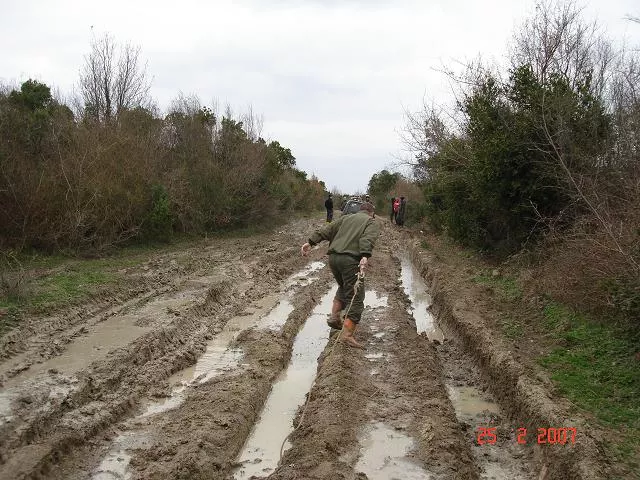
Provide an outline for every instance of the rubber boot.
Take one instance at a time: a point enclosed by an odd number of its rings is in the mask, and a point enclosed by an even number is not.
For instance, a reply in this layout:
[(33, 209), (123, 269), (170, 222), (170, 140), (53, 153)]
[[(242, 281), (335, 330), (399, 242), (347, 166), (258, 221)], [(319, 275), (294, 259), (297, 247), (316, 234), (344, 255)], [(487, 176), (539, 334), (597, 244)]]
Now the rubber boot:
[(334, 297), (330, 319), (326, 323), (332, 328), (338, 329), (342, 329), (343, 323), (341, 319), (341, 315), (340, 315), (343, 305), (341, 301), (335, 298)]
[(355, 340), (354, 334), (357, 326), (350, 318), (346, 318), (343, 323), (342, 336), (342, 340), (350, 346), (357, 348), (364, 349), (365, 347)]

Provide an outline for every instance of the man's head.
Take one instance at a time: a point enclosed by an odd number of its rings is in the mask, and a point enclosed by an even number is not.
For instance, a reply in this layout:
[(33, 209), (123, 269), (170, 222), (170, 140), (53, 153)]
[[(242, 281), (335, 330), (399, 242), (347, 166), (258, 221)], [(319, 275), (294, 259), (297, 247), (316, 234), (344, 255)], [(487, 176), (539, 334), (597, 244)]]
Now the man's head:
[(369, 216), (373, 217), (375, 210), (374, 206), (371, 203), (367, 202), (363, 202), (360, 207), (360, 211), (364, 211), (368, 213), (370, 215)]
[(403, 200), (406, 198), (403, 196), (401, 196), (400, 199)]

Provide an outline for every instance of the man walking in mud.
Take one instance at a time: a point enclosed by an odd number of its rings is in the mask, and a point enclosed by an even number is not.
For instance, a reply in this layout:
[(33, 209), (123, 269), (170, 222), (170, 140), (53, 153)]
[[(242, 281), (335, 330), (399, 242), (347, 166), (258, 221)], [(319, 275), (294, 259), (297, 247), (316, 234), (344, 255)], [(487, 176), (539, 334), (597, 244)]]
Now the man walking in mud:
[[(302, 247), (302, 255), (306, 257), (311, 247), (325, 240), (329, 241), (329, 266), (338, 285), (338, 290), (333, 301), (331, 316), (327, 323), (330, 327), (343, 330), (342, 338), (348, 345), (359, 348), (364, 348), (354, 337), (355, 330), (364, 309), (364, 278), (361, 282), (354, 296), (354, 289), (359, 273), (364, 273), (376, 241), (380, 233), (380, 225), (374, 219), (374, 206), (370, 203), (362, 203), (359, 212), (353, 215), (343, 215), (335, 222), (328, 224), (314, 232), (309, 239)], [(340, 312), (350, 306), (343, 323), (340, 317)]]

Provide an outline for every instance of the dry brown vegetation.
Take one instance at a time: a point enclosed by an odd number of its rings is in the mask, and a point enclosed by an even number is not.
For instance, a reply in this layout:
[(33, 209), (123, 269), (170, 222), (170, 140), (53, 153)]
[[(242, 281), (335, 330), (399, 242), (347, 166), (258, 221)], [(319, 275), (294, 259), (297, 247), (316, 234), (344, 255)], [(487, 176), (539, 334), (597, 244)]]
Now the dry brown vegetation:
[(97, 250), (132, 240), (165, 240), (175, 233), (199, 233), (266, 222), (278, 215), (297, 209), (319, 208), (323, 203), (324, 184), (295, 168), (295, 156), (276, 141), (268, 142), (259, 137), (261, 120), (251, 112), (243, 116), (235, 116), (230, 109), (221, 113), (205, 106), (195, 96), (176, 99), (165, 116), (159, 114), (148, 97), (148, 80), (138, 58), (139, 50), (129, 46), (119, 49), (110, 36), (93, 41), (91, 53), (86, 58), (80, 81), (83, 97), (74, 102), (73, 109), (52, 96), (48, 85), (30, 80), (15, 88), (5, 86), (0, 93), (0, 249)]

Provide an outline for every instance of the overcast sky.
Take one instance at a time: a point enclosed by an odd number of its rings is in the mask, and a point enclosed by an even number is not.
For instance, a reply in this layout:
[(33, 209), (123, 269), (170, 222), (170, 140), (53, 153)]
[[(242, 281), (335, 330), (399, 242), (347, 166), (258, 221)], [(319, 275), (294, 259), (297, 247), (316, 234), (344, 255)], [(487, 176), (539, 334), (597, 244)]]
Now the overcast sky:
[[(3, 0), (0, 22), (0, 42), (4, 46), (0, 61), (0, 81), (15, 84), (33, 77), (68, 94), (73, 90), (92, 35), (112, 34), (118, 42), (138, 44), (153, 79), (151, 94), (163, 110), (180, 93), (197, 94), (205, 105), (229, 103), (237, 113), (250, 106), (264, 117), (263, 135), (292, 149), (299, 167), (345, 192), (364, 191), (372, 174), (395, 163), (401, 148), (398, 132), (403, 126), (403, 109), (416, 110), (424, 99), (446, 102), (449, 97), (448, 82), (438, 69), (482, 55), (485, 59), (503, 63), (507, 44), (516, 26), (533, 10), (534, 0), (275, 0), (149, 1)], [(640, 45), (640, 25), (624, 20), (626, 14), (640, 15), (638, 0), (593, 0), (585, 3), (588, 17), (598, 19), (612, 38), (625, 38), (633, 45)]]

